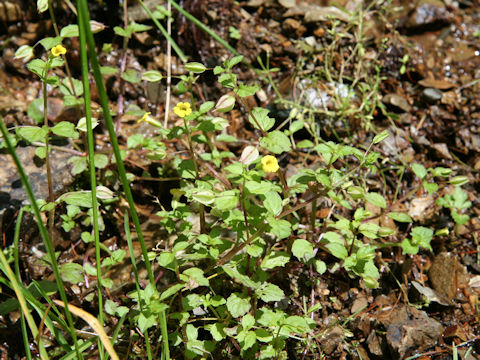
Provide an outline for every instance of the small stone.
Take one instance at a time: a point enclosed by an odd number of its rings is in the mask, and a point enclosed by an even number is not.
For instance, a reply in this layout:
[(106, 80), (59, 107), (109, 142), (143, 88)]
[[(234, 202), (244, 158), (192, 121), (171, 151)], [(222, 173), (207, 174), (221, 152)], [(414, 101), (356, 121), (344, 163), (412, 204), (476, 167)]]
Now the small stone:
[(353, 314), (356, 313), (359, 311), (360, 311), (368, 306), (368, 302), (366, 297), (360, 297), (354, 300), (351, 310), (352, 315)]
[(408, 352), (414, 350), (420, 352), (435, 345), (443, 331), (442, 325), (437, 321), (428, 317), (427, 313), (416, 309), (412, 307), (403, 306), (394, 310), (388, 320), (387, 333), (386, 337), (388, 344), (392, 351), (395, 358), (403, 359)]
[(443, 252), (436, 256), (428, 273), (430, 281), (434, 290), (438, 293), (444, 296), (449, 300), (453, 299), (457, 291), (456, 280), (456, 276), (458, 265), (457, 258), (453, 253)]
[(425, 88), (422, 93), (422, 99), (427, 103), (434, 103), (437, 101), (441, 100), (442, 96), (442, 92), (436, 89), (432, 88)]
[(446, 24), (449, 19), (448, 11), (442, 1), (438, 0), (420, 0), (415, 10), (409, 18), (407, 22), (406, 27), (410, 29), (416, 29), (441, 24)]
[(323, 335), (321, 339), (321, 344), (324, 346), (324, 350), (323, 348), (324, 353), (328, 355), (334, 352), (336, 348), (340, 345), (343, 340), (345, 335), (342, 327), (337, 325), (327, 330), (327, 332)]
[(411, 108), (411, 106), (405, 98), (397, 94), (391, 93), (393, 94), (387, 94), (387, 95), (383, 97), (383, 102), (388, 105), (390, 105), (396, 109), (400, 110), (403, 112), (410, 112)]
[(381, 357), (383, 354), (382, 346), (379, 338), (377, 335), (375, 330), (372, 330), (368, 337), (366, 341), (367, 343), (368, 349), (371, 354), (372, 355), (376, 357)]

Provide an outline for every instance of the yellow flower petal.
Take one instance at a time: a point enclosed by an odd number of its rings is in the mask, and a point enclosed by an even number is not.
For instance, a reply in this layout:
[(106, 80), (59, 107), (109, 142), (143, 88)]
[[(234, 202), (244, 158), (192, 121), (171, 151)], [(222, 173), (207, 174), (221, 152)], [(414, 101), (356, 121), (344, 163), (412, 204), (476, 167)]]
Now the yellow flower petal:
[(137, 121), (140, 123), (141, 122), (147, 121), (148, 118), (151, 113), (152, 112), (145, 112), (141, 119)]
[(262, 167), (265, 172), (269, 173), (273, 172), (277, 172), (279, 169), (278, 161), (277, 160), (274, 156), (270, 155), (266, 155), (268, 156), (264, 156), (261, 160)]
[(186, 116), (190, 115), (192, 112), (191, 106), (189, 103), (185, 102), (179, 102), (173, 109), (175, 114), (180, 117), (183, 118)]
[(57, 57), (61, 55), (65, 55), (67, 51), (65, 47), (64, 48), (61, 44), (56, 46), (51, 49), (51, 54), (55, 57)]

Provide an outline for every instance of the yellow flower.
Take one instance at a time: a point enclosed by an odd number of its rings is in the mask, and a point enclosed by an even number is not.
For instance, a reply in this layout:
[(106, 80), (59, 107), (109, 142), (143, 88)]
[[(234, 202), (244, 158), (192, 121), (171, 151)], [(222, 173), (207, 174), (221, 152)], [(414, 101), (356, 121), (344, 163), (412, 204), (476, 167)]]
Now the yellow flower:
[(51, 54), (55, 57), (57, 57), (61, 55), (65, 55), (67, 51), (65, 47), (64, 48), (61, 44), (56, 46), (51, 49)]
[(190, 104), (186, 102), (179, 102), (173, 109), (175, 114), (182, 118), (191, 114), (192, 112), (192, 110)]
[(170, 188), (170, 193), (176, 201), (177, 200), (181, 197), (181, 196), (186, 194), (186, 192), (180, 189), (176, 188), (172, 188), (171, 190)]
[(141, 122), (147, 121), (151, 112), (145, 112), (141, 119), (137, 121), (140, 123)]
[(264, 156), (261, 160), (262, 167), (264, 171), (268, 173), (273, 172), (277, 172), (279, 169), (278, 161), (277, 160), (274, 156), (268, 155), (266, 156)]
[(162, 124), (158, 121), (149, 115), (151, 115), (151, 113), (149, 112), (145, 112), (142, 117), (137, 121), (138, 123), (145, 122), (146, 122), (151, 125), (160, 128), (162, 128)]

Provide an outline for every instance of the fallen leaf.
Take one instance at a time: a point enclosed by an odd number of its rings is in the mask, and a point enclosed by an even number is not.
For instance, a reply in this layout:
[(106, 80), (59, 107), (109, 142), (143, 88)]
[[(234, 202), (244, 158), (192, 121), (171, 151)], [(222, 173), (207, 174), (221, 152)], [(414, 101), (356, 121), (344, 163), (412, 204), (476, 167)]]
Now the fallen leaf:
[(438, 89), (445, 90), (457, 87), (457, 84), (451, 82), (445, 79), (436, 79), (429, 77), (431, 78), (426, 78), (417, 82), (421, 85), (425, 87), (435, 88)]

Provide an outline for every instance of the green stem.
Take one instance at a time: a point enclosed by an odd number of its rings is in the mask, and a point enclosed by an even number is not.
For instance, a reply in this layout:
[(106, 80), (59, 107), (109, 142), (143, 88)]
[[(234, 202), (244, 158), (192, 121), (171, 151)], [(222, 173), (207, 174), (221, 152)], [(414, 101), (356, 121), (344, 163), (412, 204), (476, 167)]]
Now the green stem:
[(176, 8), (180, 13), (206, 33), (236, 56), (241, 55), (223, 39), (219, 36), (212, 30), (196, 18), (186, 11), (179, 5), (173, 0), (168, 0), (168, 2), (172, 4), (172, 6)]
[(149, 16), (157, 27), (162, 33), (163, 36), (165, 37), (177, 54), (182, 62), (185, 63), (187, 62), (187, 58), (182, 51), (168, 33), (165, 29), (158, 21), (154, 16), (150, 10), (145, 5), (142, 0), (138, 0), (138, 2)]
[[(185, 132), (186, 132), (189, 149), (190, 155), (192, 159), (196, 176), (196, 180), (200, 180), (200, 176), (198, 162), (193, 147), (193, 143), (192, 143), (190, 130), (187, 122), (184, 117), (183, 119)], [(207, 233), (206, 232), (206, 227), (205, 212), (204, 205), (200, 203), (199, 202), (200, 208), (199, 206), (200, 226), (200, 232), (203, 234)]]
[[(51, 175), (51, 167), (49, 149), (49, 133), (48, 130), (45, 139), (45, 147), (46, 153), (45, 162), (47, 177), (47, 183), (49, 198), (49, 202), (55, 205), (55, 200), (53, 190), (53, 183)], [(47, 78), (51, 60), (49, 59), (45, 68), (42, 80), (43, 86), (43, 106), (44, 124), (47, 129), (49, 128), (48, 120), (47, 107), (48, 103), (47, 98)], [(55, 206), (49, 211), (48, 220), (48, 226), (50, 239), (53, 239), (54, 235), (54, 226)]]
[[(16, 278), (19, 284), (21, 281), (19, 261), (19, 241), (21, 224), (23, 216), (24, 208), (22, 207), (19, 211), (16, 219), (16, 223), (14, 235), (14, 243), (13, 247), (14, 253), (14, 266)], [(24, 343), (25, 352), (28, 360), (32, 359), (31, 351), (30, 350), (27, 330), (26, 323), (26, 319), (25, 314), (21, 311), (21, 325), (22, 335)]]
[[(115, 157), (119, 175), (126, 198), (128, 202), (131, 215), (137, 234), (150, 284), (155, 289), (155, 280), (148, 254), (139, 219), (126, 173), (117, 139), (111, 114), (109, 108), (108, 99), (102, 77), (96, 51), (96, 45), (91, 30), (89, 26), (85, 26), (84, 30), (88, 47), (89, 56), (100, 99), (101, 104), (112, 147)], [(89, 14), (86, 0), (79, 0), (77, 3), (78, 13), (84, 24), (89, 24)], [(161, 332), (167, 348), (163, 350), (166, 355), (166, 359), (169, 359), (168, 338), (168, 332), (165, 331), (167, 327), (161, 326)], [(164, 310), (162, 310), (163, 316), (164, 318)]]
[[(95, 246), (96, 270), (98, 293), (98, 319), (102, 326), (104, 317), (103, 310), (102, 283), (101, 256), (101, 245), (99, 237), (99, 215), (97, 198), (96, 193), (96, 180), (95, 157), (95, 142), (93, 134), (91, 99), (90, 93), (89, 78), (88, 61), (86, 49), (86, 40), (85, 31), (80, 31), (79, 34), (81, 63), (82, 67), (82, 81), (84, 93), (84, 100), (85, 114), (87, 129), (88, 157), (90, 181), (92, 204), (92, 209), (93, 227)], [(98, 343), (100, 358), (103, 359), (105, 355), (102, 343), (99, 338)], [(78, 17), (79, 28), (84, 29), (87, 25), (82, 17)]]
[[(142, 300), (142, 295), (141, 290), (139, 285), (140, 283), (134, 252), (129, 223), (128, 211), (126, 211), (124, 215), (124, 228), (132, 265), (132, 269), (134, 274), (135, 280), (135, 285), (137, 293), (138, 298), (138, 302), (141, 313), (144, 311), (144, 304)], [(147, 329), (144, 333), (146, 343), (147, 353), (147, 359), (151, 360), (152, 358), (151, 348), (149, 338), (148, 331)]]
[(27, 193), (33, 213), (34, 213), (38, 228), (46, 249), (49, 255), (52, 268), (55, 278), (60, 296), (65, 305), (65, 313), (70, 330), (70, 334), (73, 338), (77, 359), (84, 359), (78, 347), (78, 344), (72, 316), (68, 308), (68, 301), (65, 290), (56, 259), (54, 248), (42, 219), (41, 214), (32, 189), (27, 176), (8, 134), (8, 131), (4, 123), (3, 118), (0, 117), (0, 130), (3, 136), (7, 148), (11, 155), (16, 166), (23, 185)]

